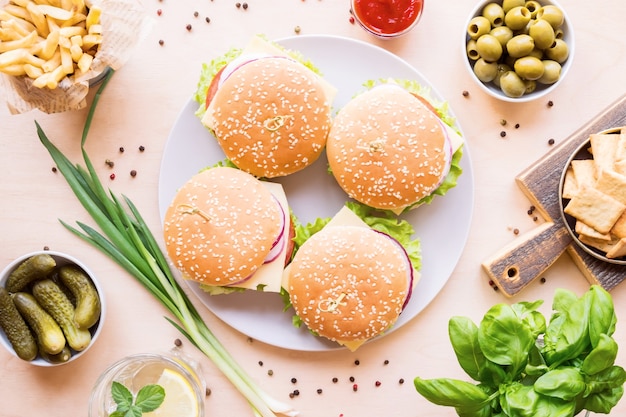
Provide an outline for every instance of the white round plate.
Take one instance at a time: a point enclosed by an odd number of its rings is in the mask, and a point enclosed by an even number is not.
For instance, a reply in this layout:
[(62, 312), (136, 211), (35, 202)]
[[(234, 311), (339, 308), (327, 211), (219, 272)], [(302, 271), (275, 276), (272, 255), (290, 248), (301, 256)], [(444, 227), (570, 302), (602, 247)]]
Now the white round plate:
[[(467, 240), (473, 209), (474, 195), (473, 176), (469, 151), (466, 143), (461, 164), (463, 171), (457, 186), (442, 197), (437, 196), (430, 205), (420, 207), (404, 216), (414, 227), (422, 248), (422, 266), (421, 277), (406, 308), (393, 328), (385, 334), (397, 329), (413, 318), (428, 305), (441, 290), (449, 278), (459, 260)], [(333, 107), (340, 110), (357, 92), (364, 91), (363, 83), (368, 80), (386, 78), (412, 79), (426, 86), (431, 85), (414, 67), (386, 50), (367, 43), (346, 38), (322, 35), (288, 37), (277, 42), (287, 48), (300, 51), (320, 69), (324, 77), (339, 90)], [(322, 351), (340, 348), (337, 344), (312, 335), (304, 328), (295, 328), (292, 324), (292, 311), (283, 311), (284, 305), (278, 294), (249, 291), (227, 295), (209, 296), (194, 283), (186, 282), (205, 306), (227, 324), (250, 337), (268, 344), (292, 350), (307, 351)], [(201, 169), (224, 159), (224, 155), (214, 138), (194, 114), (198, 104), (190, 100), (181, 112), (170, 133), (163, 157), (159, 181), (159, 208), (162, 219), (178, 188)], [(299, 172), (275, 181), (283, 184), (291, 209), (304, 225), (319, 217), (332, 217), (345, 204), (346, 196), (328, 172), (326, 159), (323, 155), (315, 164)], [(432, 96), (444, 100), (432, 86)]]

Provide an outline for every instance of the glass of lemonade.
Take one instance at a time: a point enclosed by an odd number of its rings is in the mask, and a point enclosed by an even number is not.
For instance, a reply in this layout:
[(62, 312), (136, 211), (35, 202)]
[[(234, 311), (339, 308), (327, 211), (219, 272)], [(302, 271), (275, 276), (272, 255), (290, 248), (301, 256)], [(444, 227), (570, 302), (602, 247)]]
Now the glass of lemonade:
[(131, 392), (134, 399), (142, 387), (151, 384), (157, 384), (163, 387), (165, 392), (165, 398), (162, 404), (152, 412), (143, 413), (142, 417), (204, 417), (204, 403), (206, 388), (204, 380), (199, 372), (199, 366), (188, 358), (175, 351), (166, 353), (143, 353), (128, 356), (116, 362), (106, 369), (96, 382), (92, 392), (89, 404), (89, 417), (107, 417), (116, 410), (117, 404), (112, 395), (112, 386), (114, 381), (121, 383)]

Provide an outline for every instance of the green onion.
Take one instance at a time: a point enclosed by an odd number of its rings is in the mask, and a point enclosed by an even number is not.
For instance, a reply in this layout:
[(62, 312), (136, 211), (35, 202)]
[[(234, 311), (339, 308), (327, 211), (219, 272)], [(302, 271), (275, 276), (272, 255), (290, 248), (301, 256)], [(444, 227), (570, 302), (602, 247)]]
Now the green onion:
[(153, 235), (134, 204), (127, 196), (117, 197), (113, 192), (105, 190), (84, 147), (96, 106), (113, 73), (110, 71), (95, 95), (85, 123), (81, 143), (81, 148), (85, 167), (72, 163), (48, 138), (39, 124), (35, 121), (39, 138), (46, 148), (77, 198), (98, 226), (101, 231), (81, 222), (77, 222), (78, 229), (61, 220), (62, 225), (80, 238), (94, 246), (107, 255), (135, 278), (171, 312), (175, 319), (165, 318), (173, 325), (214, 363), (244, 396), (251, 406), (255, 416), (273, 417), (277, 415), (294, 416), (298, 414), (293, 408), (269, 397), (246, 373), (212, 333), (174, 276), (165, 257)]

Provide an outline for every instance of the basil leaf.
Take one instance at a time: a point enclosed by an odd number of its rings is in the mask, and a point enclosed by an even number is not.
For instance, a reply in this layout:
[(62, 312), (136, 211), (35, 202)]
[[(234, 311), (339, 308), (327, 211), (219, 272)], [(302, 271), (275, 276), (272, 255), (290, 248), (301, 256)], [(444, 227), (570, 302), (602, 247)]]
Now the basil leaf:
[(543, 374), (548, 371), (548, 367), (540, 351), (539, 346), (536, 344), (530, 349), (528, 357), (528, 362), (525, 369), (525, 373), (530, 376), (538, 376)]
[(611, 410), (619, 401), (622, 397), (624, 392), (624, 387), (619, 387), (593, 394), (587, 397), (584, 403), (584, 408), (592, 412), (597, 413), (608, 414)]
[(594, 285), (589, 288), (591, 289), (583, 296), (587, 304), (589, 319), (589, 335), (592, 347), (596, 347), (602, 334), (610, 336), (614, 333), (617, 320), (614, 310), (614, 305), (611, 297), (609, 293), (598, 285)]
[(613, 365), (617, 356), (618, 350), (617, 342), (612, 338), (605, 334), (600, 334), (596, 347), (590, 351), (583, 361), (581, 368), (586, 374), (593, 375), (606, 369)]
[(546, 396), (558, 398), (568, 401), (575, 399), (579, 395), (584, 392), (586, 385), (581, 374), (576, 368), (569, 367), (552, 370), (544, 374), (537, 379), (534, 384), (534, 390), (539, 393)]
[(463, 369), (472, 379), (482, 382), (480, 371), (484, 368), (486, 359), (480, 348), (478, 341), (478, 328), (469, 318), (463, 317), (452, 317), (449, 321), (448, 330), (450, 341), (459, 363)]
[(589, 337), (588, 326), (589, 320), (588, 311), (584, 299), (578, 299), (577, 301), (570, 304), (567, 310), (563, 311), (551, 321), (546, 330), (544, 337), (544, 351), (547, 363), (552, 369), (567, 361), (575, 358), (582, 354), (589, 345)]
[(144, 412), (150, 412), (154, 410), (160, 406), (163, 402), (165, 397), (165, 393), (163, 387), (159, 385), (155, 384), (150, 384), (141, 388), (138, 393), (135, 401), (135, 405), (140, 408)]
[(554, 314), (558, 315), (560, 313), (568, 310), (570, 306), (578, 300), (578, 298), (576, 294), (569, 290), (557, 288), (554, 295), (552, 307)]
[(489, 395), (476, 385), (463, 381), (454, 379), (442, 378), (426, 380), (416, 377), (414, 383), (416, 390), (429, 401), (435, 404), (445, 406), (449, 406), (465, 410), (475, 410), (484, 406), (490, 399)]
[(117, 381), (113, 381), (111, 388), (111, 394), (113, 399), (117, 405), (117, 411), (120, 411), (124, 413), (129, 409), (132, 404), (133, 400), (133, 396), (129, 389), (125, 386)]
[(489, 309), (479, 325), (478, 338), (480, 346), (486, 358), (495, 363), (501, 365), (507, 365), (511, 366), (513, 375), (522, 371), (526, 365), (528, 352), (534, 342), (533, 334), (529, 328), (523, 324), (521, 319), (509, 305), (503, 304), (498, 304)]
[(505, 391), (500, 397), (500, 404), (504, 413), (508, 416), (525, 417), (536, 417), (536, 404), (538, 401), (538, 394), (533, 390), (531, 386), (527, 386), (516, 382), (506, 387)]

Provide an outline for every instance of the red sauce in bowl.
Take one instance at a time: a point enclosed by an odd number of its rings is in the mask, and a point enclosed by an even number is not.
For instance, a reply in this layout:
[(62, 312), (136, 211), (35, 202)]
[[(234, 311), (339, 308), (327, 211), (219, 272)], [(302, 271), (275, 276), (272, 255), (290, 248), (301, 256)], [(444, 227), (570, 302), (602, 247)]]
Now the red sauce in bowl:
[(423, 8), (424, 0), (352, 0), (352, 9), (356, 19), (365, 29), (374, 34), (383, 37), (397, 36), (405, 33), (413, 27), (416, 23), (421, 15)]

